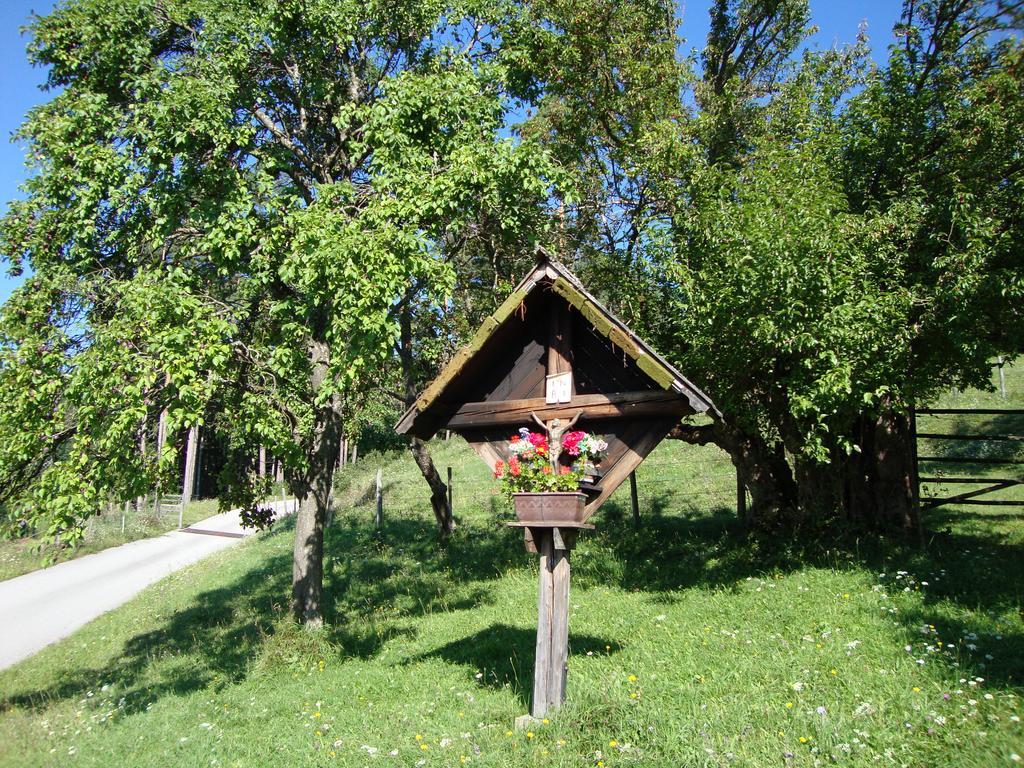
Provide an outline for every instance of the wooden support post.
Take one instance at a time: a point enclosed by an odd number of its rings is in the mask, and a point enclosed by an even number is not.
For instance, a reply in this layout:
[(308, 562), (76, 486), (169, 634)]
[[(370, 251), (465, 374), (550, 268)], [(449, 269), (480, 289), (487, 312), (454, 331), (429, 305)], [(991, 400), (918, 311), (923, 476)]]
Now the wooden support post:
[(266, 477), (267, 457), (266, 448), (260, 445), (258, 457), (258, 474), (260, 478)]
[(1004, 366), (1004, 358), (1000, 355), (998, 358), (998, 367), (999, 385), (1001, 396), (1004, 400), (1006, 397), (1006, 390)]
[(570, 566), (570, 550), (575, 532), (553, 528), (537, 528), (531, 530), (540, 555), (537, 635), (534, 674), (534, 682), (531, 717), (542, 718), (550, 711), (559, 707), (565, 701), (568, 648), (568, 625)]
[(123, 507), (122, 513), (121, 530), (122, 535), (125, 531), (126, 525), (126, 519), (129, 506), (129, 502), (125, 500)]
[(635, 527), (640, 528), (640, 516), (638, 500), (638, 493), (636, 475), (634, 471), (629, 474), (630, 486), (630, 495), (633, 520)]
[(447, 466), (447, 499), (448, 513), (450, 517), (453, 516), (453, 475), (452, 466)]
[(382, 472), (382, 468), (378, 468), (376, 475), (376, 503), (375, 530), (380, 531), (382, 527), (383, 517), (383, 495)]

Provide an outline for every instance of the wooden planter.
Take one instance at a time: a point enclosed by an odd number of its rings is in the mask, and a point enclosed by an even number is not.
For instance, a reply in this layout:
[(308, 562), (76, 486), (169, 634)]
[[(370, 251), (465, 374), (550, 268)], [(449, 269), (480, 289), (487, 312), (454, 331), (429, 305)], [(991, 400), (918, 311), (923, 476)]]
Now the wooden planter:
[(586, 498), (585, 494), (576, 492), (547, 492), (535, 493), (526, 492), (512, 494), (517, 518), (522, 523), (562, 523), (568, 525), (578, 525), (583, 523)]

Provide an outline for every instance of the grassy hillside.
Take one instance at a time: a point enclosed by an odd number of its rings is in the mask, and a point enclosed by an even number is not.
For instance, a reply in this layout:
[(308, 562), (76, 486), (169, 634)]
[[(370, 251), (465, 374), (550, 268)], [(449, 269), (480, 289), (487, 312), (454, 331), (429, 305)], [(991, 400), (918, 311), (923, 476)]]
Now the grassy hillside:
[[(1024, 753), (1024, 612), (1024, 524), (1009, 510), (934, 510), (925, 549), (910, 549), (871, 539), (752, 542), (734, 528), (735, 479), (728, 461), (714, 450), (663, 444), (639, 470), (643, 527), (632, 528), (626, 489), (604, 508), (573, 554), (568, 705), (529, 733), (511, 730), (514, 718), (528, 709), (536, 613), (536, 561), (501, 521), (510, 514), (482, 465), (459, 440), (433, 445), (440, 470), (453, 466), (458, 529), (448, 544), (438, 545), (422, 481), (405, 455), (366, 457), (339, 477), (339, 511), (327, 539), (327, 589), (331, 628), (318, 634), (296, 630), (284, 615), (290, 575), (291, 530), (285, 525), (147, 589), (140, 597), (0, 676), (0, 766), (169, 766), (781, 766), (1012, 766)], [(374, 534), (372, 489), (377, 468), (383, 467), (386, 501), (384, 530)]]

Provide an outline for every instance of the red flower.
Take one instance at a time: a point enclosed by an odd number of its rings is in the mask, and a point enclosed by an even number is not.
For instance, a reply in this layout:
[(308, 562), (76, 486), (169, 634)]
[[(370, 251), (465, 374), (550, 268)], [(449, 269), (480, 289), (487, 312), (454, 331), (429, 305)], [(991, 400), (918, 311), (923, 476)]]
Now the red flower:
[(546, 443), (546, 437), (542, 434), (534, 432), (530, 432), (527, 437), (530, 443), (536, 447)]
[(494, 478), (500, 478), (504, 476), (504, 462), (500, 459), (495, 463), (494, 470)]
[(521, 470), (518, 459), (516, 457), (512, 457), (509, 462), (509, 470), (512, 476), (517, 477), (521, 474)]
[(559, 474), (562, 475), (567, 475), (571, 473), (571, 467), (561, 466), (559, 469)]
[(520, 435), (513, 435), (509, 440), (510, 443), (518, 443), (520, 439)]
[(573, 431), (564, 435), (562, 439), (562, 446), (569, 454), (575, 456), (579, 454), (579, 449), (578, 444), (586, 435), (586, 433), (582, 431)]
[(542, 468), (542, 473), (546, 475), (551, 473), (552, 470), (550, 465), (545, 464)]

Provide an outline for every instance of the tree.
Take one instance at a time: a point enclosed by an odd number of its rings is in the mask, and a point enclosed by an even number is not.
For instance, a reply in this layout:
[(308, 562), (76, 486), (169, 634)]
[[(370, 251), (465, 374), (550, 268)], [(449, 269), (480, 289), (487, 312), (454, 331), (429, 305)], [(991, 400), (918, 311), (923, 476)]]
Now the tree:
[[(906, 4), (900, 39), (884, 69), (871, 67), (864, 36), (847, 49), (799, 51), (811, 28), (805, 0), (720, 0), (711, 9), (711, 29), (697, 69), (676, 56), (676, 44), (641, 42), (674, 40), (672, 16), (663, 6), (636, 0), (607, 12), (625, 24), (624, 32), (607, 41), (569, 33), (584, 10), (574, 3), (547, 2), (552, 38), (540, 43), (562, 67), (545, 87), (533, 124), (561, 159), (589, 181), (578, 205), (568, 210), (566, 236), (588, 265), (607, 263), (628, 275), (604, 295), (709, 392), (726, 417), (714, 425), (681, 424), (674, 436), (727, 449), (755, 499), (751, 512), (759, 522), (835, 514), (841, 508), (857, 522), (912, 533), (918, 523), (906, 408), (947, 386), (987, 383), (989, 359), (997, 352), (1015, 354), (1021, 347), (1020, 167), (1021, 45), (1005, 33), (1020, 26), (1019, 6), (963, 0)], [(638, 90), (639, 74), (656, 71), (668, 88)]]
[(498, 58), (489, 25), (504, 12), (488, 4), (387, 3), (74, 0), (31, 24), (31, 59), (48, 68), (53, 100), (31, 112), (19, 136), (28, 143), (35, 173), (0, 225), (0, 253), (34, 273), (0, 313), (0, 504), (54, 535), (72, 539), (103, 501), (137, 497), (170, 465), (170, 448), (159, 456), (140, 451), (140, 437), (163, 410), (171, 433), (207, 421), (224, 438), (230, 454), (221, 504), (243, 506), (253, 523), (268, 480), (252, 472), (251, 458), (261, 445), (283, 461), (287, 483), (298, 500), (291, 607), (299, 621), (321, 623), (323, 531), (346, 406), (371, 388), (399, 336), (398, 308), (412, 287), (442, 305), (453, 284), (445, 254), (473, 222), (494, 215), (509, 238), (518, 236), (524, 210), (532, 227), (547, 198), (552, 165), (533, 143), (499, 138), (514, 69)]

